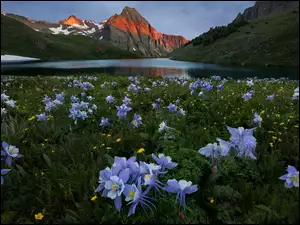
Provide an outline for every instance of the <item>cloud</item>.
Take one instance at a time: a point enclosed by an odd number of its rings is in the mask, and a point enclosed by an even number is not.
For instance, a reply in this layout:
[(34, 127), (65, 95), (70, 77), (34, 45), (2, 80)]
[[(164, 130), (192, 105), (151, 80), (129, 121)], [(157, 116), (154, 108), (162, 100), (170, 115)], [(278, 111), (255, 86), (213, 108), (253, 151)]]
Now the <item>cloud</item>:
[(170, 34), (181, 35), (189, 39), (193, 38), (208, 30), (211, 27), (225, 25), (231, 22), (239, 12), (243, 12), (246, 8), (254, 5), (254, 1), (204, 1), (170, 1), (152, 2), (148, 1), (144, 2), (140, 1), (80, 1), (30, 1), (26, 2), (22, 1), (2, 1), (1, 11), (13, 13), (25, 16), (37, 20), (46, 20), (54, 22), (64, 19), (73, 14), (82, 19), (101, 21), (108, 18), (116, 13), (119, 14), (125, 6), (134, 7), (154, 28), (163, 33)]

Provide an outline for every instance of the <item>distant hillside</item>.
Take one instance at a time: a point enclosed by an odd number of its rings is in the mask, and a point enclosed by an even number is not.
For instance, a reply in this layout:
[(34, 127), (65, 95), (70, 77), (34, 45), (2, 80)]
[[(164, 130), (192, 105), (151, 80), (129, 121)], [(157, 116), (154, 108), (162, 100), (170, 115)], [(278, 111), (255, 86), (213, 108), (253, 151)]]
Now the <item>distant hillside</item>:
[(38, 32), (29, 27), (23, 23), (15, 19), (2, 15), (1, 16), (1, 54), (8, 54), (32, 57), (43, 59), (52, 60), (61, 59), (59, 60), (76, 59), (107, 59), (130, 58), (141, 58), (141, 56), (136, 53), (127, 51), (115, 46), (105, 41), (96, 40), (90, 37), (79, 35), (77, 36), (57, 35)]
[(281, 13), (247, 21), (244, 25), (235, 30), (231, 33), (224, 29), (220, 29), (227, 35), (217, 37), (216, 32), (211, 32), (206, 42), (202, 43), (201, 35), (193, 40), (189, 44), (182, 48), (174, 50), (170, 55), (172, 59), (213, 63), (227, 64), (248, 65), (299, 66), (299, 10), (294, 10), (293, 12)]

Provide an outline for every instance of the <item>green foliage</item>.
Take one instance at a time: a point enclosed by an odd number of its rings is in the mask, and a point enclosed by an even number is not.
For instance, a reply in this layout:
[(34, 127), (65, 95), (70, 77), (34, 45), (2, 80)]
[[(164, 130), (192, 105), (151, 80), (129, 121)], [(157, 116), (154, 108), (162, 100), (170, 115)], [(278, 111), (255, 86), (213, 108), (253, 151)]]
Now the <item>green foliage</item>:
[(123, 50), (107, 42), (93, 39), (92, 38), (80, 35), (57, 35), (37, 32), (21, 22), (11, 18), (1, 15), (1, 54), (8, 54), (39, 58), (43, 60), (54, 60), (63, 59), (67, 60), (76, 59), (110, 59), (133, 58), (141, 58), (140, 55)]
[[(89, 118), (76, 124), (68, 117), (71, 95), (79, 97), (82, 89), (68, 86), (68, 81), (59, 77), (15, 77), (10, 81), (3, 81), (2, 91), (17, 101), (17, 109), (6, 107), (8, 113), (1, 116), (1, 139), (19, 148), (24, 157), (13, 161), (11, 170), (5, 177), (5, 182), (1, 189), (1, 223), (36, 223), (34, 215), (43, 211), (43, 223), (158, 223), (192, 224), (201, 223), (260, 223), (295, 224), (299, 219), (299, 192), (297, 188), (286, 189), (283, 181), (277, 179), (285, 173), (287, 165), (293, 165), (299, 168), (299, 100), (291, 100), (294, 90), (298, 84), (292, 81), (256, 82), (251, 88), (255, 93), (250, 101), (245, 101), (240, 97), (250, 89), (244, 82), (240, 85), (234, 80), (227, 81), (222, 91), (213, 90), (205, 93), (203, 98), (191, 94), (188, 85), (184, 86), (169, 82), (168, 86), (151, 87), (151, 82), (160, 78), (139, 78), (141, 88), (150, 87), (152, 91), (135, 94), (126, 90), (130, 83), (126, 77), (105, 76), (101, 74), (96, 81), (90, 81), (96, 87), (86, 93), (94, 97), (92, 101), (98, 108)], [(98, 185), (99, 171), (112, 164), (114, 156), (130, 157), (134, 155), (140, 160), (152, 163), (151, 153), (163, 153), (171, 157), (178, 166), (166, 174), (161, 181), (165, 182), (169, 179), (186, 180), (198, 185), (198, 191), (186, 197), (187, 208), (185, 212), (174, 203), (176, 197), (172, 193), (154, 200), (156, 209), (147, 216), (139, 206), (134, 215), (127, 217), (129, 206), (124, 203), (120, 213), (115, 210), (113, 201), (102, 197), (98, 193), (95, 201), (91, 200)], [(253, 112), (259, 113), (263, 119), (261, 127), (257, 127), (254, 134), (257, 140), (257, 160), (236, 158), (231, 154), (220, 159), (215, 176), (212, 175), (212, 162), (198, 153), (199, 148), (216, 141), (217, 137), (228, 141), (229, 134), (225, 126), (252, 128)], [(65, 92), (65, 104), (59, 106), (52, 114), (53, 118), (46, 121), (28, 120), (34, 115), (42, 113), (44, 109), (42, 101), (45, 95), (54, 98), (56, 93)], [(128, 118), (121, 120), (117, 119), (115, 105), (121, 105), (126, 91), (130, 95), (133, 110), (128, 113)], [(181, 99), (178, 105), (186, 111), (186, 116), (178, 116), (166, 109), (167, 105), (175, 102), (177, 98)], [(135, 112), (141, 115), (144, 124), (135, 129), (129, 125)], [(102, 116), (111, 118), (112, 127), (102, 129), (98, 125)], [(159, 125), (163, 120), (172, 128), (166, 132), (158, 132)], [(161, 98), (161, 108), (154, 110), (151, 105), (157, 98)], [(116, 104), (107, 104), (104, 98), (109, 95), (115, 96)], [(266, 100), (266, 96), (275, 93), (274, 101)], [(138, 148), (144, 148), (145, 152), (137, 154)], [(113, 81), (117, 82), (116, 88), (109, 85)], [(212, 81), (215, 87), (222, 81)], [(8, 168), (2, 160), (2, 168)], [(100, 87), (106, 81), (105, 88)], [(121, 141), (115, 142), (118, 137)]]

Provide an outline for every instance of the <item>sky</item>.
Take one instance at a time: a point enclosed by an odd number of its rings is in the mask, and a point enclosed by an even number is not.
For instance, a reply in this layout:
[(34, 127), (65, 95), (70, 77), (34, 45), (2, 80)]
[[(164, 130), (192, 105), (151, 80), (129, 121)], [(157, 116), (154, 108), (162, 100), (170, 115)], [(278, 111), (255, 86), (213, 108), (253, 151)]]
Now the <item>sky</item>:
[(34, 20), (46, 20), (52, 22), (57, 22), (66, 18), (72, 14), (83, 20), (94, 20), (98, 22), (106, 19), (115, 14), (120, 14), (122, 10), (125, 6), (133, 7), (158, 31), (166, 34), (181, 35), (190, 40), (207, 31), (212, 27), (226, 25), (231, 22), (239, 12), (243, 12), (247, 8), (254, 5), (255, 1), (1, 1), (1, 12), (12, 13), (28, 17)]

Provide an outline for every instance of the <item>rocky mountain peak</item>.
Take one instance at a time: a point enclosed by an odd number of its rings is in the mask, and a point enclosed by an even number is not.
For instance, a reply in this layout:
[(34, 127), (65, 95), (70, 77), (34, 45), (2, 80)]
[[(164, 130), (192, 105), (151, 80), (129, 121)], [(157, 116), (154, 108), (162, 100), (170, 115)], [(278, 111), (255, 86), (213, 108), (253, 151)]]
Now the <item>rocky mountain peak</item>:
[(149, 24), (147, 20), (134, 8), (131, 8), (127, 6), (125, 6), (120, 15), (118, 15), (128, 20), (132, 20), (133, 21), (140, 24), (142, 23)]
[(60, 23), (70, 25), (76, 24), (79, 25), (83, 25), (83, 21), (74, 15), (69, 16), (67, 19), (66, 19), (62, 21), (58, 22)]

